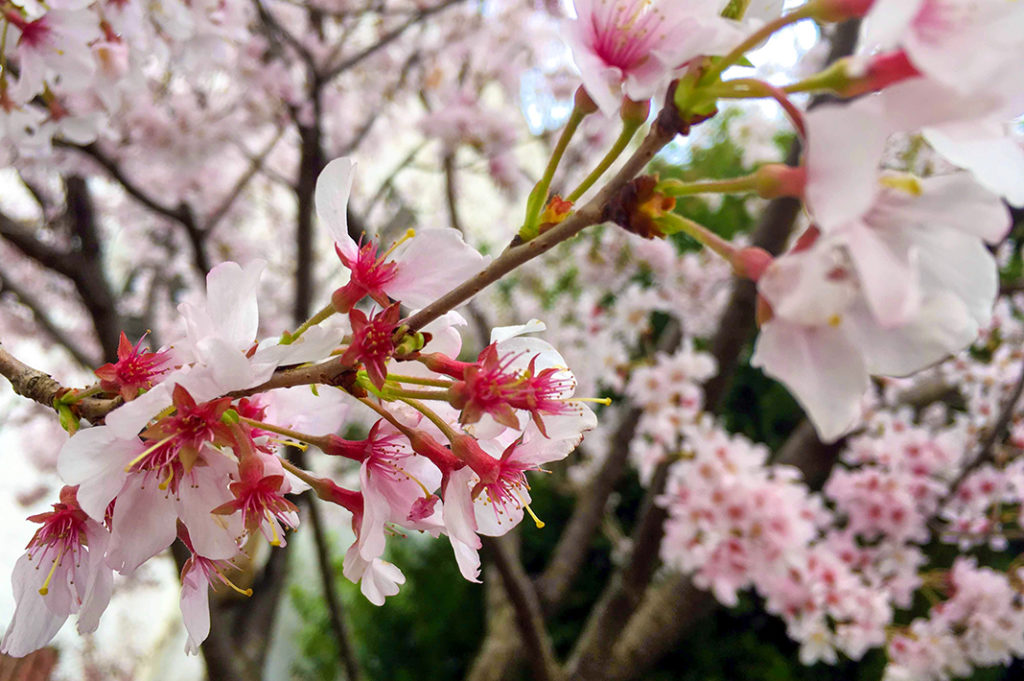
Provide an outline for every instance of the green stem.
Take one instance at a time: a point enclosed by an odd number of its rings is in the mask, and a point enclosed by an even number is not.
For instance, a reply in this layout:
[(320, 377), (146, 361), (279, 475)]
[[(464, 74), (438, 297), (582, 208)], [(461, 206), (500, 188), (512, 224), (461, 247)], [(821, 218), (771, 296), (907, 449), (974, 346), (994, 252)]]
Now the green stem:
[(801, 136), (806, 137), (806, 131), (803, 113), (788, 97), (788, 91), (764, 81), (756, 79), (734, 79), (702, 89), (702, 93), (715, 98), (737, 99), (760, 98), (773, 98), (782, 107)]
[(63, 404), (71, 405), (85, 399), (104, 392), (98, 384), (86, 389), (67, 393), (58, 400)]
[(579, 107), (574, 107), (569, 119), (561, 134), (546, 168), (544, 175), (532, 191), (528, 199), (525, 223), (518, 234), (525, 243), (538, 235), (538, 221), (548, 197), (548, 192), (555, 172), (571, 139), (586, 115)]
[(321, 323), (336, 313), (336, 309), (333, 304), (329, 304), (316, 313), (299, 327), (292, 333), (286, 333), (282, 335), (281, 344), (291, 344), (297, 340), (309, 329)]
[(709, 83), (720, 77), (725, 70), (739, 61), (750, 50), (755, 48), (778, 31), (787, 26), (812, 16), (816, 8), (813, 3), (807, 3), (790, 13), (779, 17), (765, 24), (749, 36), (730, 52), (714, 63), (702, 77), (702, 82)]
[(323, 438), (303, 433), (272, 424), (245, 417), (239, 416), (239, 421), (262, 430), (276, 433), (293, 439), (297, 441), (311, 444), (318, 447), (323, 442)]
[(449, 401), (450, 395), (447, 390), (413, 390), (398, 388), (386, 385), (384, 391), (387, 396), (393, 399), (417, 399), (432, 400)]
[(795, 83), (779, 88), (787, 94), (813, 92), (838, 92), (849, 86), (853, 80), (847, 71), (847, 59), (840, 59), (821, 71)]
[(289, 461), (284, 457), (278, 457), (282, 465), (282, 467), (310, 486), (314, 490), (320, 489), (319, 488), (321, 481)]
[(392, 414), (369, 398), (358, 398), (362, 403), (376, 412), (383, 418), (393, 425), (401, 432), (405, 433), (410, 429), (400, 422)]
[(449, 388), (453, 382), (449, 381), (395, 374), (389, 373), (387, 379), (402, 383), (445, 388)]
[(743, 177), (720, 180), (689, 183), (673, 179), (660, 182), (655, 189), (656, 193), (677, 197), (706, 193), (740, 193), (757, 191), (757, 179), (755, 173)]
[(703, 226), (676, 213), (668, 213), (658, 218), (658, 224), (665, 229), (666, 234), (671, 234), (682, 232), (693, 238), (699, 243), (709, 248), (731, 264), (737, 249), (732, 244)]
[(609, 151), (597, 166), (567, 198), (568, 201), (575, 203), (587, 190), (591, 188), (619, 157), (631, 141), (642, 124), (638, 123), (625, 123), (619, 136)]

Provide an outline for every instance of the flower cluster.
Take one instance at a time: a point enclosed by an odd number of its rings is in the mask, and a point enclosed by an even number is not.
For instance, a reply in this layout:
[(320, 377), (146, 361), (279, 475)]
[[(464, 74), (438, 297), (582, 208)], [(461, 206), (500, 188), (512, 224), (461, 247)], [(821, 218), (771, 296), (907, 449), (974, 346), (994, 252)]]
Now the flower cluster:
[[(349, 159), (337, 159), (320, 176), (315, 199), (321, 220), (335, 238), (337, 251), (350, 276), (320, 316), (276, 341), (256, 342), (259, 326), (257, 295), (263, 263), (221, 263), (208, 274), (206, 297), (179, 305), (186, 333), (160, 352), (148, 352), (122, 338), (118, 361), (98, 369), (98, 390), (126, 400), (99, 425), (81, 429), (68, 440), (58, 458), (58, 471), (68, 486), (54, 512), (32, 518), (44, 525), (33, 539), (15, 577), (19, 608), (2, 650), (20, 656), (47, 643), (70, 613), (79, 613), (79, 630), (91, 631), (109, 598), (112, 573), (130, 574), (179, 538), (192, 553), (182, 572), (182, 610), (189, 635), (186, 650), (194, 653), (209, 631), (208, 588), (231, 584), (226, 572), (254, 536), (280, 547), (299, 523), (298, 507), (289, 496), (307, 490), (350, 511), (355, 540), (345, 557), (344, 572), (377, 605), (405, 582), (400, 570), (383, 559), (387, 536), (397, 528), (448, 536), (464, 577), (478, 580), (480, 535), (503, 535), (531, 512), (527, 473), (568, 455), (597, 421), (584, 398), (574, 397), (576, 381), (561, 355), (548, 343), (521, 334), (545, 330), (542, 323), (494, 330), (490, 343), (474, 362), (459, 361), (461, 316), (454, 312), (411, 337), (399, 332), (401, 304), (423, 305), (487, 262), (450, 230), (423, 230), (381, 254), (373, 241), (358, 245), (347, 233), (345, 214), (352, 168)], [(336, 384), (381, 415), (364, 440), (347, 441), (336, 435), (350, 408), (339, 393), (298, 398), (299, 388), (264, 386), (278, 368), (310, 362), (338, 377)], [(284, 453), (284, 444), (310, 445), (358, 464), (360, 488), (353, 491), (296, 466)], [(318, 324), (335, 313), (348, 317), (345, 327)], [(365, 297), (384, 307), (359, 308)]]

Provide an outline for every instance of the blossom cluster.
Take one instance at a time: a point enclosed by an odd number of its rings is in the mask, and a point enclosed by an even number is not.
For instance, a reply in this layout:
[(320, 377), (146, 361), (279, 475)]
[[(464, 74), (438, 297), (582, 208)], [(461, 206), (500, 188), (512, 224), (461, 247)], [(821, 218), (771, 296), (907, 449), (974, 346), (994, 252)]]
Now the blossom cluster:
[[(345, 555), (344, 574), (378, 605), (405, 581), (400, 569), (383, 559), (387, 536), (399, 529), (447, 536), (464, 577), (479, 580), (481, 537), (505, 534), (531, 512), (527, 473), (567, 456), (597, 421), (583, 399), (574, 397), (576, 382), (564, 359), (549, 343), (522, 334), (544, 330), (543, 323), (494, 329), (491, 342), (474, 361), (459, 361), (461, 316), (453, 312), (411, 337), (400, 330), (400, 305), (423, 306), (487, 262), (452, 230), (421, 230), (381, 253), (375, 241), (357, 243), (348, 235), (345, 212), (354, 164), (345, 158), (331, 162), (319, 179), (315, 200), (321, 221), (334, 237), (338, 256), (350, 278), (334, 292), (331, 304), (308, 324), (276, 340), (258, 342), (258, 286), (264, 263), (221, 263), (209, 273), (205, 298), (179, 306), (186, 333), (163, 350), (150, 352), (122, 337), (118, 361), (97, 369), (98, 390), (125, 401), (101, 423), (77, 431), (62, 448), (57, 469), (66, 484), (54, 511), (31, 518), (42, 523), (13, 577), (19, 607), (3, 641), (3, 651), (19, 656), (46, 644), (69, 615), (77, 612), (79, 631), (92, 631), (109, 598), (113, 572), (129, 575), (178, 539), (192, 552), (182, 571), (182, 609), (188, 634), (187, 651), (196, 652), (209, 631), (208, 588), (231, 586), (230, 572), (254, 536), (280, 547), (299, 523), (299, 510), (291, 496), (306, 490), (351, 512), (355, 540)], [(359, 490), (350, 490), (295, 465), (284, 452), (286, 445), (315, 448), (358, 465)], [(280, 367), (332, 367), (338, 378), (322, 397), (297, 387), (266, 385)], [(381, 415), (362, 441), (335, 436), (351, 409), (340, 390)], [(317, 325), (332, 315), (345, 315), (344, 325)]]

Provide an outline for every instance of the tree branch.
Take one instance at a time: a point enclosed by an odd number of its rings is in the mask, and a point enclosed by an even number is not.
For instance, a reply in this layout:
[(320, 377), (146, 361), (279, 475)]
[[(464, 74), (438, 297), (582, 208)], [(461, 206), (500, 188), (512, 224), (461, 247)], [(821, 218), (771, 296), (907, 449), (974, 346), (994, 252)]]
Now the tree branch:
[(82, 366), (88, 368), (96, 368), (100, 363), (81, 347), (76, 340), (55, 324), (45, 311), (45, 306), (31, 294), (0, 272), (0, 293), (6, 291), (13, 295), (19, 302), (31, 311), (37, 325), (55, 342), (62, 347)]
[(364, 677), (346, 625), (335, 581), (334, 571), (330, 557), (328, 544), (319, 510), (318, 501), (310, 490), (305, 494), (310, 521), (312, 527), (319, 569), (321, 576), (326, 604), (339, 656), (345, 668), (348, 681), (362, 681)]
[(204, 277), (210, 269), (210, 262), (205, 246), (205, 235), (198, 225), (194, 213), (188, 205), (183, 202), (176, 206), (171, 206), (157, 200), (146, 192), (127, 176), (117, 162), (109, 156), (95, 143), (80, 145), (55, 141), (55, 144), (78, 151), (89, 157), (98, 164), (131, 196), (141, 204), (155, 213), (179, 223), (184, 228), (193, 250), (193, 264), (198, 273)]
[(0, 236), (23, 254), (44, 267), (71, 278), (74, 269), (73, 259), (65, 251), (46, 245), (5, 214), (0, 213)]
[[(553, 612), (561, 603), (587, 556), (592, 538), (599, 528), (607, 507), (607, 501), (626, 471), (629, 454), (629, 445), (635, 436), (642, 412), (641, 408), (632, 406), (622, 414), (608, 449), (608, 454), (599, 471), (579, 497), (569, 520), (559, 539), (545, 570), (536, 582), (537, 590), (547, 613)], [(658, 342), (657, 352), (673, 352), (682, 340), (681, 326), (673, 320), (666, 328)]]
[(445, 0), (439, 4), (419, 11), (404, 23), (382, 36), (376, 43), (341, 61), (333, 67), (327, 69), (322, 80), (327, 83), (345, 71), (357, 65), (402, 36), (407, 30), (431, 16), (459, 3), (464, 0)]
[[(23, 363), (0, 346), (0, 374), (8, 379), (16, 393), (49, 408), (53, 408), (54, 400), (66, 393), (68, 389), (48, 375)], [(73, 409), (78, 415), (94, 423), (100, 419), (121, 403), (120, 398), (110, 399), (86, 398), (75, 403)]]
[(562, 675), (544, 624), (540, 603), (534, 588), (518, 560), (512, 557), (500, 538), (483, 537), (483, 544), (501, 576), (506, 592), (513, 607), (522, 640), (527, 649), (529, 661), (533, 670), (533, 678), (542, 681), (558, 681)]

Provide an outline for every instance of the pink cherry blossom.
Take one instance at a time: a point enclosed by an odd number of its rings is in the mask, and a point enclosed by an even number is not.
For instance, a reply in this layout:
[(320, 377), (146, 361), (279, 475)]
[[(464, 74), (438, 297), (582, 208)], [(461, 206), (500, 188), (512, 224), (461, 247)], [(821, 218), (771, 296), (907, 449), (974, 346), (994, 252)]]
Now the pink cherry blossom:
[(359, 244), (349, 235), (347, 212), (355, 163), (346, 157), (330, 161), (317, 180), (315, 198), (317, 214), (333, 238), (338, 255), (350, 270), (352, 278), (335, 296), (338, 309), (346, 311), (364, 296), (369, 295), (382, 305), (388, 305), (388, 297), (414, 308), (422, 307), (487, 265), (491, 261), (466, 244), (458, 232), (451, 229), (426, 229), (418, 231), (379, 257), (377, 245), (370, 242)]
[(575, 0), (577, 19), (567, 23), (567, 38), (587, 92), (607, 116), (617, 111), (624, 96), (636, 101), (644, 101), (661, 94), (680, 67), (697, 56), (720, 54), (741, 37), (737, 29), (718, 15), (723, 2), (652, 2), (648, 0)]
[(27, 553), (19, 559), (14, 569), (12, 580), (17, 606), (11, 623), (8, 627), (0, 647), (4, 654), (21, 657), (49, 643), (71, 613), (78, 613), (78, 630), (83, 633), (94, 632), (111, 596), (112, 574), (102, 559), (110, 535), (103, 526), (87, 516), (78, 504), (74, 486), (61, 489), (60, 502), (53, 505), (53, 511), (32, 516), (30, 520), (41, 524), (27, 546)]

